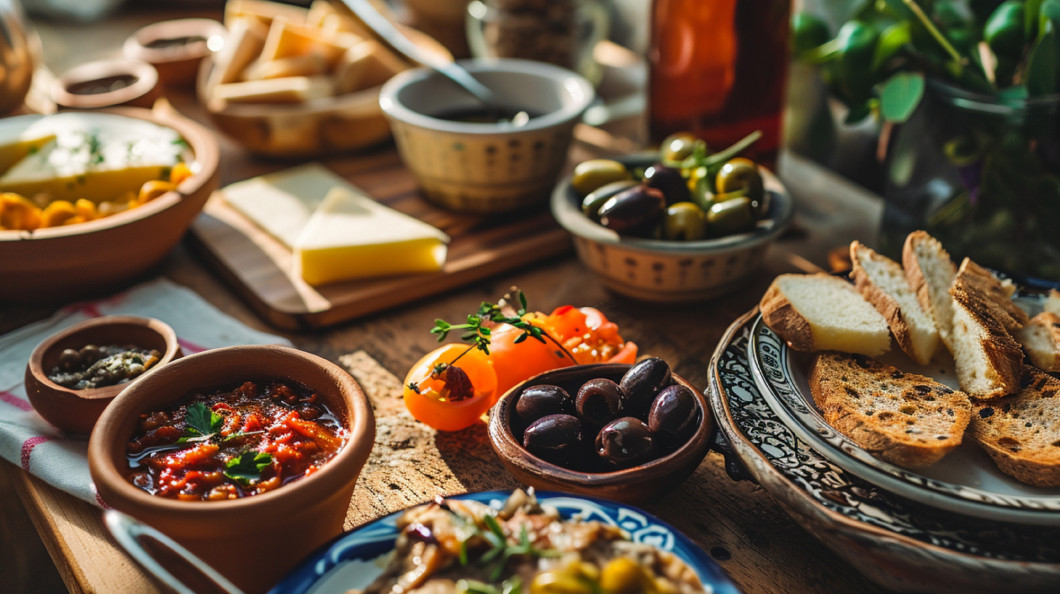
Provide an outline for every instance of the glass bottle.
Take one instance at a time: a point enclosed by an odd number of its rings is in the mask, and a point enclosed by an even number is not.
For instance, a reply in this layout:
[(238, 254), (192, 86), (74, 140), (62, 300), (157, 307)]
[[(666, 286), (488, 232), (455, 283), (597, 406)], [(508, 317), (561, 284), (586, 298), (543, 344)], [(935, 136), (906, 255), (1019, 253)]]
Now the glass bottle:
[(781, 124), (789, 56), (788, 43), (790, 0), (652, 0), (649, 57), (649, 135), (656, 143), (674, 132), (689, 131), (706, 140), (713, 149), (724, 148), (756, 129), (764, 133), (752, 156), (767, 162), (773, 160), (780, 145)]

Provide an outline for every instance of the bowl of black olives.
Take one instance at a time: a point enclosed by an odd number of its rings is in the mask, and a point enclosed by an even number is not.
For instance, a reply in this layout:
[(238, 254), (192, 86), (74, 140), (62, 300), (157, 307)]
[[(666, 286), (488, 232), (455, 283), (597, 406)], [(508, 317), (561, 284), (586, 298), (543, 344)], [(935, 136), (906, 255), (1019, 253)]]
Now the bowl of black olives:
[(631, 503), (648, 501), (668, 493), (694, 471), (707, 453), (716, 426), (703, 393), (673, 373), (665, 361), (651, 357), (635, 364), (592, 364), (563, 368), (540, 374), (512, 388), (503, 396), (490, 414), (489, 435), (494, 450), (508, 470), (523, 483), (541, 489), (565, 491)]
[(609, 159), (593, 159), (577, 164), (572, 174), (558, 184), (550, 201), (554, 217), (573, 237), (578, 256), (609, 289), (635, 298), (659, 302), (693, 301), (722, 295), (739, 286), (763, 265), (768, 247), (789, 226), (794, 214), (792, 200), (779, 180), (765, 168), (740, 155), (758, 136), (752, 135), (726, 149), (711, 153), (703, 142), (684, 132), (666, 139), (659, 151)]

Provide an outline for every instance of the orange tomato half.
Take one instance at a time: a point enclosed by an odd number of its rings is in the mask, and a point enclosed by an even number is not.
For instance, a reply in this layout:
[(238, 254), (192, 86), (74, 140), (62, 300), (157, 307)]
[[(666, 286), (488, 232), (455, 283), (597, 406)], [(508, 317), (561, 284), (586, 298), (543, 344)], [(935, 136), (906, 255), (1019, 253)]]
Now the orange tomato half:
[[(637, 345), (624, 341), (618, 332), (618, 326), (609, 320), (599, 311), (593, 308), (576, 308), (568, 305), (557, 308), (551, 314), (529, 313), (522, 318), (543, 330), (562, 344), (574, 357), (579, 364), (596, 363), (634, 363), (637, 355)], [(520, 382), (542, 372), (574, 364), (554, 342), (545, 337), (545, 342), (530, 338), (515, 342), (524, 332), (510, 325), (502, 324), (494, 329), (491, 336), (489, 360), (496, 374), (497, 380), (495, 400)]]
[[(476, 349), (468, 350), (467, 344), (446, 344), (427, 354), (412, 367), (405, 379), (403, 393), (405, 405), (414, 418), (436, 429), (446, 431), (457, 431), (472, 426), (494, 403), (497, 384), (497, 377), (485, 354)], [(450, 383), (447, 372), (436, 373), (436, 367), (440, 364), (453, 364), (465, 373), (471, 384), (470, 394)]]

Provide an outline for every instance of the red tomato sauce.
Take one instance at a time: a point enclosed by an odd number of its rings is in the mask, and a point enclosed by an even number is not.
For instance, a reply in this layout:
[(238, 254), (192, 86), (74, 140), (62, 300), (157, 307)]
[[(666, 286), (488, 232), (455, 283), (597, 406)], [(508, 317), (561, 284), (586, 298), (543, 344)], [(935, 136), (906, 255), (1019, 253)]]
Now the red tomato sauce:
[(140, 426), (127, 445), (128, 478), (135, 486), (155, 495), (181, 500), (223, 500), (250, 496), (266, 492), (313, 473), (336, 454), (346, 440), (346, 431), (338, 417), (323, 404), (317, 394), (304, 387), (275, 380), (245, 382), (239, 385), (192, 393), (173, 407), (141, 414)]

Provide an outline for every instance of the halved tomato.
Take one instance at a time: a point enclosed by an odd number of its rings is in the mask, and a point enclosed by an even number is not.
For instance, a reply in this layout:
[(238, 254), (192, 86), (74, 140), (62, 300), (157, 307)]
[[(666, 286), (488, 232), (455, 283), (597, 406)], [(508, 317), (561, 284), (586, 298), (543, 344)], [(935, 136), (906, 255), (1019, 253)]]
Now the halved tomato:
[(411, 368), (405, 379), (403, 393), (405, 405), (414, 418), (436, 429), (446, 431), (457, 431), (471, 426), (494, 404), (497, 381), (496, 375), (485, 354), (464, 344), (453, 344), (442, 345), (426, 355)]

